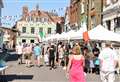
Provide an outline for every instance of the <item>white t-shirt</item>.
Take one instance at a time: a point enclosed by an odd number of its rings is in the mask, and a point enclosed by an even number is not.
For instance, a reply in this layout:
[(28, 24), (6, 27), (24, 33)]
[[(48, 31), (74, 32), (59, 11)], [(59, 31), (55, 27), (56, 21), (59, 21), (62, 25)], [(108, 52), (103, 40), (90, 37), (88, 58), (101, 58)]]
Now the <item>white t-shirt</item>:
[(16, 46), (16, 50), (17, 54), (22, 54), (22, 48), (24, 47), (20, 46)]
[(117, 60), (118, 60), (117, 53), (113, 50), (110, 48), (104, 48), (99, 55), (99, 59), (103, 61), (100, 69), (103, 71), (115, 71), (115, 66), (114, 61)]

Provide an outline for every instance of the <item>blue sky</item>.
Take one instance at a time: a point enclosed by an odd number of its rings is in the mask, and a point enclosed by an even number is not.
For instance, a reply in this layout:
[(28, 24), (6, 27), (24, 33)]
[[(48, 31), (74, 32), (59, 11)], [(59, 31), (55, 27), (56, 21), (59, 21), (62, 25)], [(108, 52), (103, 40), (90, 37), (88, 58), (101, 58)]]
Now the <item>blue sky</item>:
[[(15, 24), (15, 20), (16, 22), (20, 17), (22, 14), (22, 7), (25, 5), (27, 5), (29, 9), (30, 10), (34, 9), (36, 6), (36, 4), (39, 4), (39, 8), (42, 10), (49, 11), (56, 10), (60, 16), (63, 16), (64, 14), (65, 9), (68, 5), (69, 7), (69, 4), (70, 0), (3, 0), (4, 6), (4, 8), (2, 10), (2, 15), (3, 18), (4, 17), (3, 19), (2, 17), (2, 21), (3, 24), (1, 25), (4, 26), (9, 27), (14, 25)], [(11, 16), (6, 18), (5, 19), (5, 15), (6, 16)], [(62, 9), (60, 11), (60, 8), (64, 8)]]

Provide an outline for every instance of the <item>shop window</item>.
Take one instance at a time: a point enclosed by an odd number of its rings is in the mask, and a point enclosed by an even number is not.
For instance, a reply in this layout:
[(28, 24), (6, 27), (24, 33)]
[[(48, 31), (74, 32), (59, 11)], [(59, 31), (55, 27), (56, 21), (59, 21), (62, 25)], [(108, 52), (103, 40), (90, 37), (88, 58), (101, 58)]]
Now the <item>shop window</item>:
[(34, 40), (30, 40), (30, 43), (34, 43)]
[(22, 39), (22, 43), (26, 43), (26, 39)]

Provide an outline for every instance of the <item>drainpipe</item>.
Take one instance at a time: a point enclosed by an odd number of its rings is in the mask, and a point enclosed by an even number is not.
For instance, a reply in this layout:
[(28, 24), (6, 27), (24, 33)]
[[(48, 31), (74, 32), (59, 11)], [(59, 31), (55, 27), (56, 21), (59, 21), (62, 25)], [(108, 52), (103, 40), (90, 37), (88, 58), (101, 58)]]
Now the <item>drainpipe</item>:
[(103, 12), (102, 14), (103, 10), (103, 0), (101, 0), (101, 25), (103, 25)]
[(87, 0), (87, 30), (89, 30), (89, 0)]

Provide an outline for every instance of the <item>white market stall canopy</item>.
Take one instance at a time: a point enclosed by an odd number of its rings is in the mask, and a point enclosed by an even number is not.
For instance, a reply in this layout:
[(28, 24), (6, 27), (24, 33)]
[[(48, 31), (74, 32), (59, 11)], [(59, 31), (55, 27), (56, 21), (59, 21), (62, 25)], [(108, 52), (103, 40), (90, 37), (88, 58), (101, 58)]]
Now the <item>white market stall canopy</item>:
[[(88, 30), (88, 35), (91, 41), (92, 40), (96, 40), (111, 41), (115, 41), (120, 42), (120, 34), (118, 34), (108, 30), (101, 25), (98, 25), (98, 26), (89, 31)], [(64, 32), (61, 34), (54, 34), (46, 38), (45, 41), (54, 40), (54, 39), (57, 40), (67, 40), (74, 39), (72, 40), (77, 39), (83, 39), (83, 33), (85, 32), (84, 28), (82, 28), (76, 32), (73, 30), (72, 30), (68, 32)]]
[(79, 38), (80, 39), (82, 39), (82, 32), (83, 34), (82, 30), (78, 30), (76, 33), (74, 30), (72, 30), (68, 32), (62, 32), (64, 33), (60, 34), (60, 36), (59, 40), (68, 40), (73, 39), (78, 39), (78, 38), (76, 38), (78, 35)]
[(108, 30), (101, 25), (98, 25), (98, 26), (89, 31), (88, 32), (88, 33), (90, 40), (102, 40), (115, 41), (120, 42), (120, 34), (118, 34)]
[(73, 34), (72, 33), (70, 39), (74, 40), (75, 39), (83, 39), (83, 32), (87, 31), (83, 28), (85, 27), (81, 27), (78, 31)]

